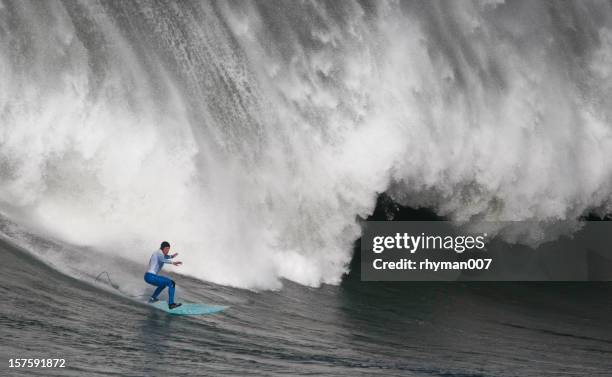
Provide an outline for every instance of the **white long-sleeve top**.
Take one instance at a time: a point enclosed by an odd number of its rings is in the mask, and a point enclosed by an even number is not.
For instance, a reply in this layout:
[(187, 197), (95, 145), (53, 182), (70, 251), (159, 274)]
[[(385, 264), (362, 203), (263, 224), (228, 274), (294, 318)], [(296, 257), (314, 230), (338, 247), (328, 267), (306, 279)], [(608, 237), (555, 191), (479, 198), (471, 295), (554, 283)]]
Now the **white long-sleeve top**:
[(162, 268), (164, 264), (170, 264), (172, 263), (170, 255), (164, 255), (162, 251), (159, 249), (152, 253), (149, 263), (149, 266), (147, 272), (157, 275)]

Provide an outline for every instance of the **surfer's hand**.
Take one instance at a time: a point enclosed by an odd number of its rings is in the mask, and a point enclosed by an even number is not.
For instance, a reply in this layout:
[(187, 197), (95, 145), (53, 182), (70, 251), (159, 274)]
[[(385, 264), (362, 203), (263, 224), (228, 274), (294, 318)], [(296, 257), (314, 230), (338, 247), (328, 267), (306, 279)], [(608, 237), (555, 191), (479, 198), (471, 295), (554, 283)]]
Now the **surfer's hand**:
[(182, 262), (178, 261), (174, 262), (172, 262), (173, 265), (178, 266), (182, 264)]
[(171, 255), (171, 258), (176, 258), (174, 257), (178, 256), (178, 253), (173, 253), (175, 254)]

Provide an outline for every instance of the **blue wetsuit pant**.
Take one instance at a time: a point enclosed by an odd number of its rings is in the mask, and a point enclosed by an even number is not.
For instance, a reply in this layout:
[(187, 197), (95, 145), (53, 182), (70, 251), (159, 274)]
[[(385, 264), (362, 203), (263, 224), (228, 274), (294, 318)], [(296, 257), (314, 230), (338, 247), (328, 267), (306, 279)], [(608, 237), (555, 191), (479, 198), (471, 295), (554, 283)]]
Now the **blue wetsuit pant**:
[(148, 272), (144, 276), (144, 280), (149, 284), (153, 285), (157, 287), (152, 296), (152, 298), (156, 299), (165, 287), (168, 287), (168, 294), (169, 298), (168, 303), (173, 305), (174, 301), (175, 282), (172, 280), (164, 276), (158, 275)]

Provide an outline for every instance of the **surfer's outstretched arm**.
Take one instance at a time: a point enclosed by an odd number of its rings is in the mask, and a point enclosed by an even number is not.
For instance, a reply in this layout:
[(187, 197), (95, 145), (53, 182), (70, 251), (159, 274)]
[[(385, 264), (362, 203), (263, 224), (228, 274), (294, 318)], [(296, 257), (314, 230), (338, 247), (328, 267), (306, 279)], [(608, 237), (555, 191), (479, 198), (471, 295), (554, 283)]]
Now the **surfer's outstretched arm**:
[(160, 253), (159, 257), (158, 255), (159, 261), (160, 263), (171, 264), (173, 264), (172, 260), (173, 256), (168, 255), (164, 255)]
[(159, 260), (161, 264), (162, 263), (167, 264), (171, 264), (177, 266), (182, 264), (182, 262), (178, 261), (172, 261), (172, 258), (176, 257), (178, 254), (179, 253), (175, 253), (175, 254), (171, 256), (169, 255), (162, 255)]
[(178, 253), (175, 253), (171, 255), (165, 254), (167, 255), (164, 255), (165, 260), (172, 259), (176, 257), (177, 255), (178, 257)]

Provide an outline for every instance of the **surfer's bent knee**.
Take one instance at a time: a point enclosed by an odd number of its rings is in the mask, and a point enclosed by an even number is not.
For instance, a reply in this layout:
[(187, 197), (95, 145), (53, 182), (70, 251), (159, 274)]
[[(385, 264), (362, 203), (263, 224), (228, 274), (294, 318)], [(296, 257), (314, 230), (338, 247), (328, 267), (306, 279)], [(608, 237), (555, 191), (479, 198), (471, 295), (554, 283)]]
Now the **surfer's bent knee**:
[(174, 289), (175, 285), (175, 281), (173, 280), (171, 280), (171, 287), (173, 287)]

